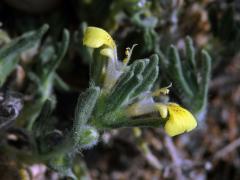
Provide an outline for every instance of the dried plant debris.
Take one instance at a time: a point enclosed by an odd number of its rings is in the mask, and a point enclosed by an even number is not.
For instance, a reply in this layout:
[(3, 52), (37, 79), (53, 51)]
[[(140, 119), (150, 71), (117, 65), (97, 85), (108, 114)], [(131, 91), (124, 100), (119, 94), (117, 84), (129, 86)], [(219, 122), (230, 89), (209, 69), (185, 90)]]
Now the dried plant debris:
[(19, 93), (13, 92), (7, 92), (3, 93), (0, 93), (0, 129), (2, 130), (8, 127), (12, 124), (13, 124), (16, 119), (19, 115), (23, 107), (23, 102), (22, 97)]

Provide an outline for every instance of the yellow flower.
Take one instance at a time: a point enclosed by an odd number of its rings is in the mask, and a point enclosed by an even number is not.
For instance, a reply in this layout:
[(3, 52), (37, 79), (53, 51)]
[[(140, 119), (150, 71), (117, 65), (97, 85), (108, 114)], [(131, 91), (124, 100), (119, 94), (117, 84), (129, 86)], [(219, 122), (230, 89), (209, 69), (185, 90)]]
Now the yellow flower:
[(88, 27), (85, 32), (84, 34), (83, 43), (85, 45), (92, 48), (99, 48), (104, 45), (111, 49), (115, 49), (116, 47), (116, 45), (114, 41), (110, 35), (104, 30), (100, 28), (94, 27)]
[(100, 28), (94, 27), (87, 27), (87, 28), (84, 34), (83, 40), (83, 44), (91, 48), (101, 48), (100, 53), (102, 55), (106, 56), (110, 59), (109, 60), (107, 64), (106, 71), (104, 74), (105, 77), (103, 86), (105, 90), (107, 90), (111, 89), (121, 74), (122, 73), (121, 71), (122, 63), (118, 61), (116, 45), (114, 41), (110, 35), (104, 30)]
[[(197, 126), (197, 122), (193, 115), (187, 110), (175, 103), (169, 103), (165, 105), (160, 103), (157, 103), (156, 106), (162, 118), (167, 118), (164, 128), (166, 132), (169, 136), (173, 136), (178, 135), (182, 133), (191, 131), (192, 130)], [(166, 110), (168, 112), (168, 116), (166, 112)]]
[(96, 27), (87, 27), (87, 28), (84, 34), (83, 40), (83, 44), (91, 48), (98, 48), (103, 47), (100, 52), (103, 55), (108, 57), (114, 61), (114, 63), (117, 59), (117, 56), (116, 45), (114, 41), (110, 35), (104, 30), (100, 28)]

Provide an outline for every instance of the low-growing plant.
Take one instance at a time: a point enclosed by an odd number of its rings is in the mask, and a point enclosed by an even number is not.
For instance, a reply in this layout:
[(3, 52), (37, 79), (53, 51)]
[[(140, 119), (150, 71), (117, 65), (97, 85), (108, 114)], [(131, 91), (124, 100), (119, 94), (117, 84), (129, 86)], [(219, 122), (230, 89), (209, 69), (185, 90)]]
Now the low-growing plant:
[[(69, 42), (69, 35), (68, 31), (64, 31), (63, 39), (61, 44), (55, 47), (50, 45), (46, 45), (41, 49), (39, 58), (38, 71), (28, 73), (29, 79), (35, 83), (36, 89), (34, 93), (35, 99), (35, 104), (28, 104), (23, 108), (23, 112), (20, 118), (23, 130), (29, 141), (30, 152), (23, 150), (14, 150), (6, 143), (3, 145), (5, 150), (15, 154), (17, 158), (23, 162), (42, 162), (63, 175), (73, 179), (77, 179), (72, 170), (73, 161), (77, 153), (82, 150), (91, 148), (98, 143), (103, 131), (118, 128), (147, 127), (159, 128), (163, 127), (166, 133), (170, 136), (175, 136), (192, 130), (197, 127), (197, 121), (195, 117), (192, 113), (197, 113), (205, 108), (206, 104), (208, 84), (210, 73), (210, 58), (206, 51), (203, 51), (203, 69), (200, 74), (200, 80), (196, 77), (198, 76), (196, 68), (194, 51), (191, 40), (188, 38), (186, 44), (188, 69), (183, 71), (179, 56), (175, 47), (170, 47), (169, 60), (162, 54), (154, 54), (147, 58), (134, 60), (130, 65), (130, 61), (135, 45), (130, 48), (126, 48), (124, 60), (119, 60), (117, 53), (117, 46), (113, 39), (105, 30), (95, 27), (87, 27), (84, 31), (83, 42), (90, 54), (90, 78), (89, 87), (84, 91), (80, 93), (75, 110), (73, 122), (70, 130), (63, 132), (57, 129), (53, 122), (52, 112), (55, 106), (55, 102), (52, 97), (52, 89), (54, 85), (60, 79), (56, 73), (56, 69), (66, 53)], [(0, 53), (0, 82), (2, 86), (5, 83), (6, 79), (18, 63), (19, 53), (40, 41), (49, 26), (43, 26), (40, 30), (28, 33), (15, 40), (1, 48)], [(177, 87), (182, 95), (183, 107), (176, 103), (167, 100), (163, 97), (169, 96), (170, 87), (155, 88), (159, 80), (166, 77), (170, 79), (173, 87)], [(6, 119), (2, 119), (2, 115), (0, 110), (0, 129)], [(159, 70), (164, 72), (167, 76), (160, 76)], [(4, 98), (0, 98), (1, 106), (4, 106)], [(21, 107), (19, 104), (18, 109), (20, 112)]]

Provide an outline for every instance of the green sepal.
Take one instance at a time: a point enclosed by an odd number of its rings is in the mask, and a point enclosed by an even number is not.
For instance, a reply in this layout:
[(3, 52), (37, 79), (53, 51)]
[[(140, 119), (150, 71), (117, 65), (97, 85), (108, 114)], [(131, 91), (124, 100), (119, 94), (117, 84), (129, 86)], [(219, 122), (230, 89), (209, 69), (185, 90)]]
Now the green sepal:
[(104, 66), (106, 66), (108, 60), (109, 62), (109, 59), (105, 56), (101, 55), (100, 50), (101, 52), (101, 48), (97, 48), (99, 49), (94, 49), (93, 51), (92, 60), (90, 64), (90, 77), (92, 81), (93, 79), (93, 83), (94, 82), (96, 86), (99, 86), (104, 83), (103, 82), (104, 78), (103, 73)]
[(99, 134), (97, 130), (93, 127), (86, 125), (82, 127), (78, 145), (77, 145), (79, 149), (88, 149), (92, 147), (97, 144), (99, 138)]
[(101, 88), (92, 86), (93, 87), (88, 88), (85, 92), (81, 93), (78, 99), (77, 105), (75, 111), (75, 115), (73, 125), (73, 135), (74, 143), (77, 144), (80, 142), (80, 139), (82, 131), (83, 126), (85, 125), (91, 116), (95, 106), (98, 98), (100, 94), (100, 89)]

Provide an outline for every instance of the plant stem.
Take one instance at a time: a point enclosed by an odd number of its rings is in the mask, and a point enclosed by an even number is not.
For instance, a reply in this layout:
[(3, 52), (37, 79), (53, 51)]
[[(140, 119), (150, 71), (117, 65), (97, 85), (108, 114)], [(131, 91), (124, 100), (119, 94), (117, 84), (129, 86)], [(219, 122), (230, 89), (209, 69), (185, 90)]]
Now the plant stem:
[(128, 119), (124, 121), (114, 122), (113, 123), (103, 124), (102, 127), (104, 129), (120, 128), (124, 128), (139, 127), (154, 127), (152, 128), (160, 127), (163, 123), (163, 121), (159, 118), (142, 118), (140, 119)]

